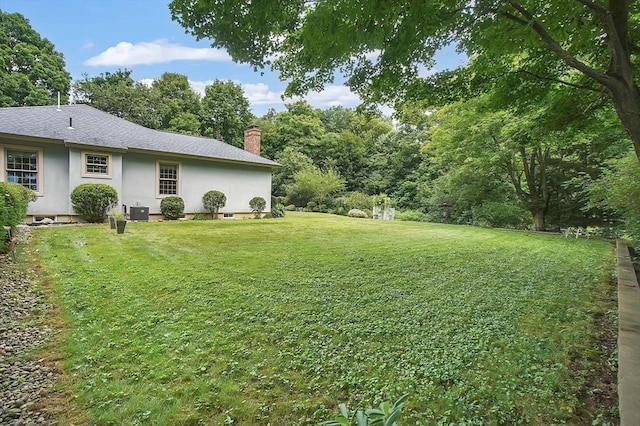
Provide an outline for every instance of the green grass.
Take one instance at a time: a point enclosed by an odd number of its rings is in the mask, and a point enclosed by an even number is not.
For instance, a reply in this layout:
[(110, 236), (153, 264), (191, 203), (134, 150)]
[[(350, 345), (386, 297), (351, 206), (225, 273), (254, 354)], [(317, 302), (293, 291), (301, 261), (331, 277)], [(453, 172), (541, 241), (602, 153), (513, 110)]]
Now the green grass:
[(512, 423), (541, 424), (575, 422), (588, 371), (597, 361), (593, 316), (603, 313), (610, 290), (613, 250), (609, 243), (548, 235), (420, 223), (375, 221), (323, 215), (290, 213), (285, 219), (271, 220), (128, 223), (125, 235), (116, 235), (107, 225), (40, 228), (36, 241), (44, 272), (53, 285), (54, 295), (68, 326), (63, 352), (75, 402), (90, 424), (312, 424), (334, 417), (339, 402), (363, 408), (410, 393), (401, 424), (481, 424)]

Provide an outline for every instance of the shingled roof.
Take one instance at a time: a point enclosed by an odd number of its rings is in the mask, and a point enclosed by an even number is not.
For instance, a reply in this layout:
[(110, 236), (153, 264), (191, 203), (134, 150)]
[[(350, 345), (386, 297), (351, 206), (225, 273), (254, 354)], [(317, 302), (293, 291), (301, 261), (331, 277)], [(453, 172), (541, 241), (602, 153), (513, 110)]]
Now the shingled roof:
[(0, 108), (0, 133), (22, 136), (60, 140), (68, 144), (76, 144), (109, 149), (127, 150), (131, 149), (191, 156), (265, 166), (279, 166), (277, 163), (215, 139), (187, 135), (150, 129), (117, 117), (87, 105), (77, 104), (75, 105), (48, 106), (14, 107)]

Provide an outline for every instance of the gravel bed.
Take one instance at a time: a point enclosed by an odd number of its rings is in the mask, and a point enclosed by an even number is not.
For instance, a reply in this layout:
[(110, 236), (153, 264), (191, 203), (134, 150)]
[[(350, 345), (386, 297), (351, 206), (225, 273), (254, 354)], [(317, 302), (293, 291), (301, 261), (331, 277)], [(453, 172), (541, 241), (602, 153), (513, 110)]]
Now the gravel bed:
[[(0, 425), (49, 425), (55, 423), (51, 417), (42, 410), (44, 400), (48, 391), (56, 381), (57, 373), (53, 364), (43, 359), (33, 359), (32, 355), (35, 350), (50, 342), (54, 331), (44, 323), (44, 317), (51, 307), (42, 293), (32, 288), (28, 273), (23, 272), (21, 266), (16, 264), (11, 255), (0, 255)], [(17, 243), (25, 242), (29, 237), (28, 227), (20, 227), (17, 238)], [(19, 256), (16, 263), (24, 262)]]

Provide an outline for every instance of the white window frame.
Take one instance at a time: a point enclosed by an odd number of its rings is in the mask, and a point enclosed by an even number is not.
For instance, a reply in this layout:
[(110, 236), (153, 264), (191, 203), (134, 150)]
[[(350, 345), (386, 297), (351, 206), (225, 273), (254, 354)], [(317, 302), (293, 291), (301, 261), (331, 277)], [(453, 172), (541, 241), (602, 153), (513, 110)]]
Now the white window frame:
[(43, 152), (43, 148), (30, 146), (9, 145), (1, 144), (0, 147), (0, 181), (7, 181), (7, 172), (6, 163), (8, 156), (6, 151), (19, 151), (36, 153), (36, 182), (37, 190), (33, 192), (38, 196), (44, 196), (44, 171)]
[[(156, 160), (156, 198), (164, 198), (170, 196), (180, 196), (181, 190), (181, 162), (172, 161)], [(176, 166), (176, 194), (160, 194), (160, 170), (161, 166)]]
[[(81, 176), (88, 178), (93, 178), (112, 179), (112, 155), (106, 153), (86, 151), (81, 151), (82, 161), (82, 167)], [(107, 166), (107, 173), (103, 173), (87, 172), (87, 160), (88, 156), (93, 156), (106, 157), (107, 161), (106, 168)]]

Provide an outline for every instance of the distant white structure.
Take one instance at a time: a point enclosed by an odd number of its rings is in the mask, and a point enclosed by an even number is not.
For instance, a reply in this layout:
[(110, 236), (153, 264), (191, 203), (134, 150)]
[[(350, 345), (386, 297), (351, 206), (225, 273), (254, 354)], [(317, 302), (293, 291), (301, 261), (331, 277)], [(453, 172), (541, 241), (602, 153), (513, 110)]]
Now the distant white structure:
[(372, 212), (373, 219), (382, 220), (394, 220), (395, 218), (395, 208), (387, 207), (388, 208), (383, 208), (379, 206), (374, 206)]

